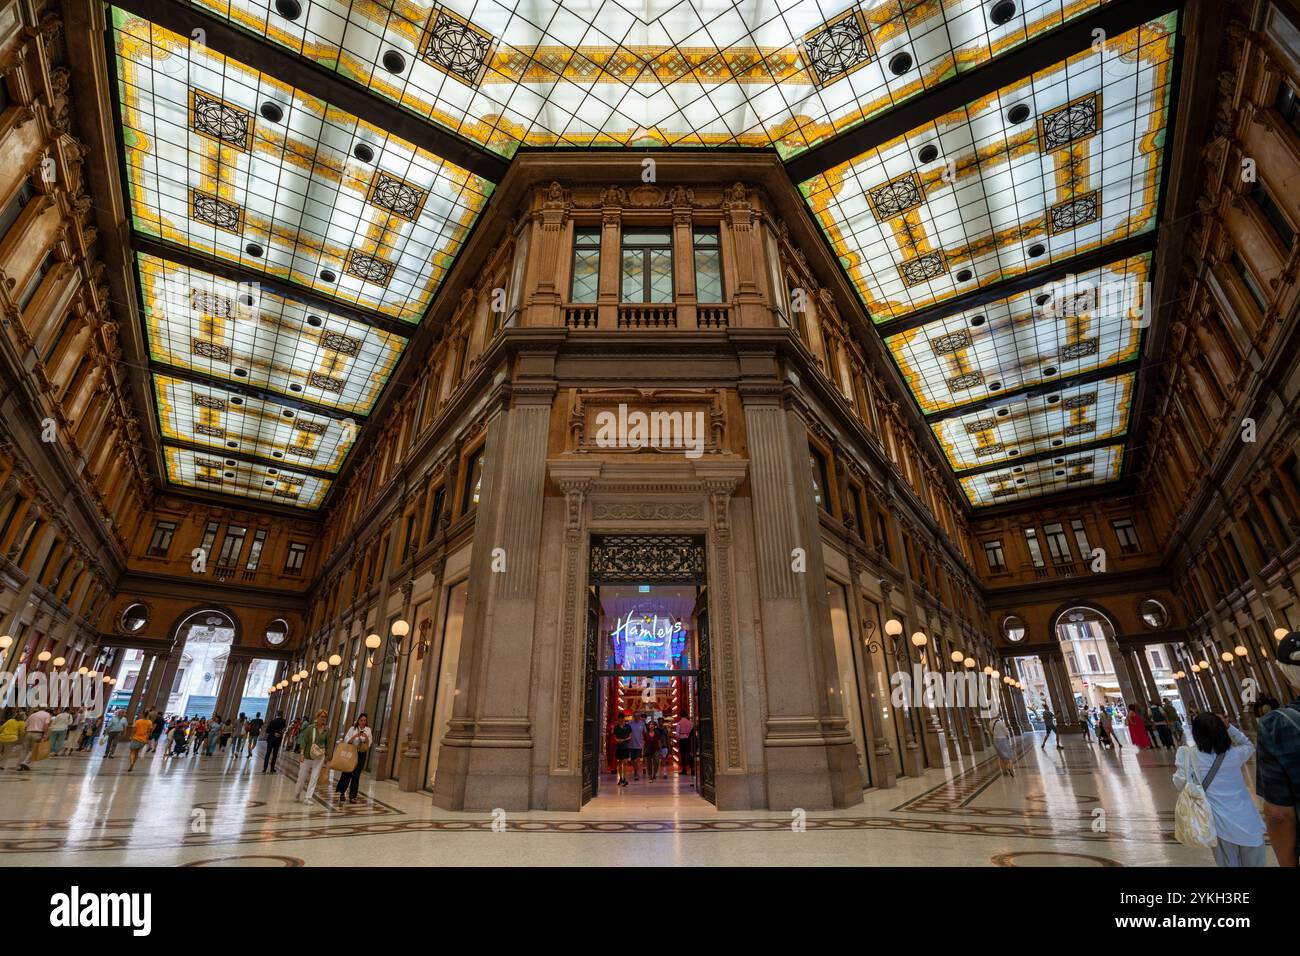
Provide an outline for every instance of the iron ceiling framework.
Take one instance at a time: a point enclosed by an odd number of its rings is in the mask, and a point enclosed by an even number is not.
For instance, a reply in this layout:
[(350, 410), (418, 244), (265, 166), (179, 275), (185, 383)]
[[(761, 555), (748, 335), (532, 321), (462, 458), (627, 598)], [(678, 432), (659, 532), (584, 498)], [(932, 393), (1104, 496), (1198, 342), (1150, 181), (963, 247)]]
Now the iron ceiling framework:
[(520, 147), (775, 148), (872, 320), (971, 505), (1000, 504), (1119, 479), (1125, 456), (1152, 268), (1176, 68), (1177, 2), (950, 0), (939, 4), (735, 3), (714, 14), (669, 3), (634, 14), (608, 0), (542, 5), (473, 0), (446, 3), (350, 4), (334, 0), (120, 0), (108, 30), (125, 186), (159, 430), (169, 482), (318, 509), (464, 242)]

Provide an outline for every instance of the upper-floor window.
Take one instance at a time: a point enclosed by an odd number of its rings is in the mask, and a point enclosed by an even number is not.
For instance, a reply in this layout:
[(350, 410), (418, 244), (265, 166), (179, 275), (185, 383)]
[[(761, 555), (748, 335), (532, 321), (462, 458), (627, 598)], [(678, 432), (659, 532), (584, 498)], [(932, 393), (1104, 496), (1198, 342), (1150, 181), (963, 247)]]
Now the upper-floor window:
[(0, 211), (0, 238), (6, 236), (17, 220), (28, 203), (35, 196), (35, 191), (31, 185), (30, 180), (24, 180), (11, 200)]
[(724, 291), (722, 277), (722, 262), (719, 230), (707, 228), (695, 228), (693, 233), (696, 292), (696, 301), (704, 303), (718, 303), (724, 301)]
[(1250, 194), (1261, 214), (1271, 227), (1284, 246), (1289, 249), (1293, 242), (1295, 235), (1295, 230), (1286, 216), (1267, 188), (1258, 179), (1251, 189)]
[(1283, 82), (1280, 85), (1275, 107), (1285, 121), (1290, 125), (1297, 135), (1300, 135), (1300, 97), (1288, 83)]
[(1098, 656), (1092, 653), (1086, 654), (1089, 672), (1099, 672), (1101, 669), (1100, 662)]
[(176, 527), (175, 522), (158, 521), (155, 526), (148, 549), (148, 555), (153, 556), (166, 557), (172, 541)]
[(219, 522), (208, 522), (200, 545), (205, 561), (207, 556), (211, 554), (212, 550), (215, 545), (216, 536), (219, 528)]
[(251, 544), (245, 570), (254, 571), (259, 567), (260, 557), (265, 544), (267, 533), (265, 529), (260, 529), (255, 532), (253, 540)]
[(484, 448), (480, 447), (467, 461), (466, 475), (461, 504), (461, 515), (465, 514), (476, 508), (480, 500), (483, 469)]
[(1059, 564), (1066, 563), (1072, 560), (1067, 538), (1060, 523), (1052, 523), (1044, 526), (1044, 536), (1047, 542), (1053, 563)]
[(1153, 667), (1157, 669), (1164, 669), (1165, 666), (1161, 651), (1154, 649), (1150, 651), (1150, 657)]
[(985, 541), (983, 545), (990, 572), (998, 572), (1006, 569), (1006, 563), (1001, 540)]
[(599, 228), (577, 228), (575, 232), (570, 301), (577, 303), (586, 302), (593, 302), (597, 300), (599, 280), (601, 231)]
[(1083, 521), (1079, 519), (1075, 519), (1070, 522), (1075, 539), (1081, 557), (1086, 560), (1090, 558), (1092, 551)]
[(434, 493), (426, 537), (426, 541), (432, 541), (435, 534), (440, 520), (444, 505), (446, 491), (445, 486), (440, 486)]
[(673, 282), (672, 238), (669, 228), (649, 229), (626, 229), (622, 236), (621, 300), (625, 302), (662, 303), (670, 302), (674, 299)]
[(812, 487), (814, 500), (819, 507), (830, 512), (829, 496), (828, 498), (829, 479), (827, 463), (825, 456), (815, 449), (810, 451), (810, 464), (812, 471)]
[(41, 261), (18, 300), (19, 311), (25, 310), (35, 296), (44, 278), (54, 267), (57, 261), (54, 251), (50, 251)]
[(1117, 519), (1111, 522), (1122, 551), (1129, 552), (1135, 552), (1140, 550), (1140, 544), (1133, 521), (1129, 519)]
[(231, 567), (238, 564), (247, 530), (245, 527), (229, 526), (226, 533), (218, 560), (218, 565), (222, 567)]
[(288, 551), (286, 559), (285, 573), (294, 575), (301, 574), (305, 562), (305, 558), (307, 551), (307, 544), (292, 542), (288, 546)]
[(1026, 528), (1024, 531), (1025, 538), (1033, 565), (1038, 568), (1043, 567), (1045, 563), (1036, 532), (1033, 528)]
[(882, 510), (876, 510), (876, 543), (881, 549), (883, 556), (892, 562), (892, 549), (890, 539), (890, 529), (887, 516)]
[(1262, 314), (1268, 311), (1267, 298), (1249, 268), (1238, 254), (1234, 252), (1231, 258), (1231, 264), (1251, 298)]

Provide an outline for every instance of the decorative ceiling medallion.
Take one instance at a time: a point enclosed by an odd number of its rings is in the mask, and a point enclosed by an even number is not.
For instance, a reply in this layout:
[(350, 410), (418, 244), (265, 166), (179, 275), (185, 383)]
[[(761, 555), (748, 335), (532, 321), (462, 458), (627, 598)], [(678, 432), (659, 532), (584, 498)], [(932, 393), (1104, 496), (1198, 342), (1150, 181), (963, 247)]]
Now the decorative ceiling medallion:
[(470, 86), (476, 86), (482, 82), (495, 49), (492, 37), (452, 11), (434, 5), (419, 48), (419, 56), (425, 62), (452, 77)]
[(309, 460), (314, 460), (316, 456), (316, 450), (307, 445), (293, 445), (286, 449), (287, 453), (297, 457), (305, 458)]
[(1098, 352), (1098, 337), (1093, 337), (1064, 345), (1059, 352), (1062, 361), (1074, 360), (1094, 355)]
[(1051, 306), (1051, 311), (1058, 316), (1066, 318), (1076, 318), (1083, 315), (1091, 314), (1095, 308), (1095, 299), (1094, 290), (1089, 289), (1053, 299)]
[(390, 281), (394, 270), (393, 264), (377, 257), (354, 249), (349, 251), (345, 266), (345, 272), (362, 280), (384, 286)]
[(295, 499), (300, 497), (301, 489), (296, 487), (288, 488), (276, 488), (272, 493), (273, 497), (291, 498)]
[(978, 372), (970, 372), (951, 377), (947, 379), (947, 383), (950, 389), (954, 391), (968, 389), (975, 387), (983, 383), (984, 377), (982, 373)]
[(1055, 235), (1088, 223), (1096, 221), (1100, 218), (1100, 191), (1094, 190), (1079, 197), (1056, 204), (1049, 208), (1049, 232)]
[(250, 112), (229, 104), (200, 90), (190, 88), (190, 126), (198, 134), (247, 152), (251, 148), (252, 128), (252, 118)]
[(427, 198), (428, 191), (381, 170), (376, 172), (367, 196), (367, 201), (403, 219), (413, 222), (417, 220)]
[(192, 395), (194, 404), (201, 407), (215, 410), (224, 411), (227, 407), (225, 401), (214, 397), (193, 393)]
[(1084, 408), (1093, 405), (1097, 402), (1097, 392), (1090, 392), (1068, 397), (1064, 400), (1063, 405), (1066, 410)]
[(194, 425), (195, 432), (198, 434), (219, 439), (224, 438), (226, 433), (223, 428), (210, 425), (201, 422)]
[(220, 460), (195, 457), (195, 465), (200, 468), (216, 469), (219, 470), (224, 467), (224, 463)]
[(965, 428), (966, 433), (970, 434), (974, 434), (995, 429), (998, 426), (996, 420), (992, 418), (982, 418), (966, 423)]
[(229, 319), (234, 318), (235, 312), (234, 301), (228, 297), (220, 295), (209, 290), (197, 289), (190, 289), (190, 306), (193, 311), (215, 318)]
[(324, 349), (348, 356), (354, 356), (358, 354), (361, 344), (359, 340), (350, 337), (333, 331), (327, 331), (322, 334), (321, 345)]
[(964, 330), (955, 331), (930, 340), (931, 347), (936, 355), (944, 355), (956, 353), (971, 346), (971, 339), (968, 331)]
[(310, 434), (317, 435), (321, 435), (325, 434), (327, 427), (326, 423), (310, 421), (300, 418), (295, 421), (294, 426), (297, 430)]
[(279, 482), (287, 485), (299, 487), (303, 486), (305, 482), (304, 477), (297, 475), (282, 473), (277, 476)]
[(312, 387), (318, 388), (327, 391), (337, 393), (341, 392), (345, 383), (342, 379), (333, 377), (317, 372), (311, 372), (307, 377), (307, 384)]
[(1097, 429), (1095, 422), (1082, 422), (1069, 425), (1064, 430), (1065, 437), (1075, 437), (1093, 432)]
[(948, 265), (942, 252), (933, 252), (921, 255), (905, 261), (899, 267), (899, 271), (908, 286), (920, 284), (945, 273)]
[(896, 217), (913, 208), (920, 206), (924, 199), (924, 195), (919, 179), (913, 171), (867, 190), (868, 201), (873, 212), (877, 219), (882, 222)]
[(1001, 443), (997, 443), (976, 448), (975, 453), (977, 457), (989, 457), (1001, 455), (1005, 451), (1005, 446)]
[(1058, 108), (1042, 114), (1039, 120), (1039, 139), (1041, 151), (1045, 153), (1052, 152), (1093, 136), (1098, 132), (1101, 107), (1101, 93), (1095, 92), (1078, 98)]
[(195, 339), (192, 343), (192, 350), (195, 355), (224, 362), (229, 361), (231, 356), (230, 350), (227, 346)]
[(862, 11), (850, 9), (805, 35), (800, 46), (801, 57), (807, 64), (816, 85), (822, 86), (871, 62), (875, 55), (868, 25)]
[(240, 205), (221, 199), (215, 195), (191, 188), (191, 214), (195, 221), (214, 226), (228, 232), (239, 233), (242, 227), (243, 209)]

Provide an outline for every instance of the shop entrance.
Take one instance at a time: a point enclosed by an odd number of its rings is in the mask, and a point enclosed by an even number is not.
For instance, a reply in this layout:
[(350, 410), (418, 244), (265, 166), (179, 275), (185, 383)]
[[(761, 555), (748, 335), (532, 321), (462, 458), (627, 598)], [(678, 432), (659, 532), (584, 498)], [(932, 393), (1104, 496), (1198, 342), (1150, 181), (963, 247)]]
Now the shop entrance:
[(692, 536), (613, 535), (593, 538), (588, 613), (583, 765), (583, 803), (597, 797), (653, 806), (714, 800), (712, 692), (709, 676), (708, 619), (703, 540)]

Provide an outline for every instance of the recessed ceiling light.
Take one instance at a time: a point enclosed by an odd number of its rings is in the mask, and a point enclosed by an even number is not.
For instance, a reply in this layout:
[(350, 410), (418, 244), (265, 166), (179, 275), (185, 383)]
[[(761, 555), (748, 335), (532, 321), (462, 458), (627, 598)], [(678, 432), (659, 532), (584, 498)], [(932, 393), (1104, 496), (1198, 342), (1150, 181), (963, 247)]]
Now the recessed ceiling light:
[(313, 315), (309, 315), (306, 320), (308, 325), (314, 327), (320, 327), (322, 324), (322, 320), (319, 316)]
[(241, 406), (244, 402), (243, 398), (239, 397), (232, 397), (230, 400), (232, 405)]
[(322, 269), (319, 274), (319, 278), (324, 282), (329, 283), (335, 282), (337, 278), (337, 274), (333, 271), (329, 269)]
[(283, 417), (291, 419), (295, 417), (294, 411), (286, 408), (283, 412)]
[(291, 391), (298, 392), (302, 392), (302, 386), (297, 383), (291, 383), (289, 387)]
[(268, 468), (267, 473), (270, 475), (276, 475), (279, 473), (277, 468)]
[(291, 21), (297, 20), (301, 14), (302, 10), (300, 3), (296, 0), (275, 0), (275, 11), (282, 17)]
[(283, 458), (283, 453), (278, 451), (275, 451), (272, 453), (273, 457), (279, 458)]
[(1021, 474), (1024, 470), (1023, 466), (1017, 466), (1012, 469), (1012, 474)]
[(1005, 407), (997, 409), (996, 413), (997, 417), (1006, 417), (1010, 415), (1010, 409)]
[(1008, 456), (1018, 456), (1020, 450), (1013, 448), (1008, 450)]
[(892, 56), (888, 64), (890, 72), (897, 76), (907, 73), (912, 68), (913, 60), (911, 54), (906, 51), (900, 51)]
[(273, 487), (275, 483), (273, 480), (264, 480), (264, 485)]
[(1016, 15), (1017, 9), (1016, 4), (1011, 0), (1001, 0), (992, 6), (989, 13), (989, 18), (992, 23), (996, 25), (1002, 25), (1007, 23)]
[(1045, 306), (1051, 302), (1051, 295), (1046, 293), (1038, 295), (1035, 299), (1035, 304), (1041, 307)]
[(1022, 477), (1017, 479), (1016, 482), (1017, 485), (1022, 485), (1026, 484), (1026, 479)]
[(240, 368), (236, 368), (233, 370), (233, 374), (238, 377), (247, 377), (248, 373), (246, 369)]
[(253, 308), (256, 304), (256, 299), (251, 293), (244, 293), (239, 298), (239, 304), (246, 308)]
[(278, 124), (284, 117), (284, 111), (280, 105), (271, 101), (267, 101), (262, 104), (259, 109), (260, 114), (264, 119)]
[(245, 252), (252, 257), (262, 257), (264, 254), (264, 250), (262, 246), (255, 242), (248, 242), (245, 247)]
[(234, 478), (236, 473), (227, 471), (229, 472), (224, 472), (224, 478)]
[(1057, 367), (1049, 365), (1043, 368), (1043, 374), (1046, 376), (1055, 376), (1058, 372)]
[(971, 317), (970, 324), (975, 327), (982, 326), (986, 321), (986, 317), (982, 314)]
[(237, 462), (233, 459), (229, 459), (225, 459), (225, 464), (228, 466), (234, 466)]
[(1002, 388), (1002, 384), (998, 381), (994, 381), (989, 383), (988, 388), (994, 391), (1000, 390)]
[(1009, 122), (1013, 125), (1017, 125), (1026, 121), (1029, 117), (1031, 113), (1030, 108), (1026, 105), (1022, 103), (1014, 106), (1009, 109), (1006, 115)]
[(1047, 396), (1047, 402), (1050, 404), (1054, 404), (1060, 402), (1060, 396), (1056, 394)]
[(1065, 464), (1065, 459), (1059, 457), (1053, 460), (1053, 465), (1061, 465)]
[(406, 67), (406, 59), (401, 53), (395, 50), (389, 50), (383, 54), (383, 56), (381, 60), (383, 67), (391, 73), (396, 74), (402, 73)]
[(933, 144), (928, 144), (920, 148), (918, 154), (918, 158), (921, 163), (929, 163), (937, 159), (939, 152), (938, 148)]
[(234, 449), (238, 447), (238, 442), (232, 440), (226, 442), (227, 447)]
[(1045, 244), (1037, 243), (1029, 247), (1028, 254), (1031, 258), (1041, 257), (1046, 251)]
[(1053, 473), (1057, 477), (1063, 477), (1066, 475), (1066, 471), (1063, 469), (1058, 469)]
[(1052, 447), (1061, 447), (1064, 443), (1063, 439), (1057, 438), (1052, 441)]
[(973, 277), (973, 272), (969, 269), (964, 269), (957, 272), (956, 277), (958, 282), (965, 282), (970, 281)]
[(374, 151), (372, 147), (367, 144), (362, 142), (357, 142), (354, 147), (353, 152), (354, 157), (365, 163), (371, 163), (374, 159)]

